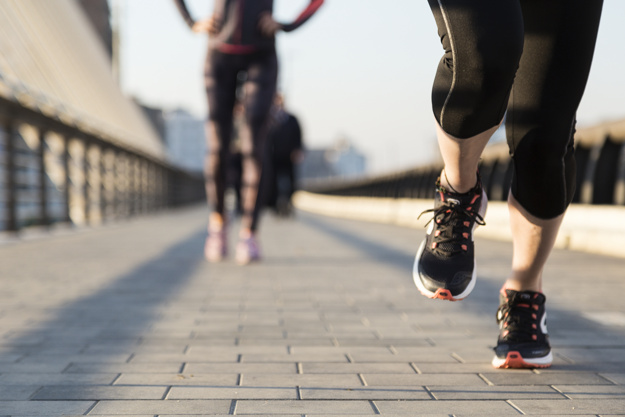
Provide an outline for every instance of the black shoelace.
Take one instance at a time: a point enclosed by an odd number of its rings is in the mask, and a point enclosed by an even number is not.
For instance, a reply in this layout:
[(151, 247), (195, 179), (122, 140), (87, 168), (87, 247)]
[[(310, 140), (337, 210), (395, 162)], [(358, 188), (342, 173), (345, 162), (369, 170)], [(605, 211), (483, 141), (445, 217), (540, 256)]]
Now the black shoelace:
[[(485, 222), (482, 216), (477, 212), (468, 210), (464, 207), (458, 204), (451, 202), (447, 202), (438, 207), (423, 211), (418, 218), (420, 218), (423, 214), (433, 212), (433, 217), (426, 223), (426, 227), (430, 222), (435, 221), (436, 225), (435, 231), (433, 237), (433, 241), (436, 245), (432, 250), (437, 250), (448, 256), (450, 256), (464, 251), (463, 242), (471, 239), (466, 237), (462, 233), (467, 233), (469, 237), (474, 222), (483, 226)], [(468, 221), (469, 227), (464, 223)]]
[(537, 315), (537, 311), (531, 302), (517, 302), (514, 297), (498, 307), (496, 315), (497, 323), (499, 324), (504, 323), (502, 327), (501, 339), (510, 342), (525, 342), (537, 340), (538, 324)]

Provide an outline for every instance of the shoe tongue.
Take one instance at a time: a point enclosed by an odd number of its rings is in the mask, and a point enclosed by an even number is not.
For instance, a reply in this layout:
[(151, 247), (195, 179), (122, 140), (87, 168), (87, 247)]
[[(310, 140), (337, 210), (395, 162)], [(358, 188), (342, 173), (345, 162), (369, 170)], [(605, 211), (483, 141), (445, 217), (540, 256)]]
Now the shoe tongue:
[(462, 206), (470, 205), (475, 195), (474, 189), (469, 191), (469, 192), (461, 194), (450, 192), (442, 188), (441, 199), (443, 202), (452, 203), (458, 205), (464, 205)]
[(545, 301), (545, 297), (542, 293), (533, 291), (518, 291), (507, 289), (505, 291), (508, 299), (514, 299), (516, 303), (524, 303), (532, 301), (539, 304)]

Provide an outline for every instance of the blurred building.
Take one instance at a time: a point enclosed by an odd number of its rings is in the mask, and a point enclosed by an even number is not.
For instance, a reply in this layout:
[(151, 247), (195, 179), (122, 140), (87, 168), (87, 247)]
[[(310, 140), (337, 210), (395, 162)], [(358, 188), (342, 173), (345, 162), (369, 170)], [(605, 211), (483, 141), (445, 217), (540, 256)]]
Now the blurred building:
[(184, 109), (178, 109), (164, 113), (165, 133), (165, 140), (168, 156), (171, 163), (181, 168), (193, 171), (203, 171), (204, 162), (204, 158), (206, 151), (206, 144), (204, 130), (204, 120), (194, 116)]
[(313, 149), (306, 150), (306, 155), (304, 160), (299, 169), (299, 177), (303, 182), (307, 181), (334, 178), (353, 178), (364, 175), (367, 169), (367, 157), (360, 151), (347, 139), (340, 139), (333, 145), (327, 148)]
[(157, 133), (164, 144), (166, 140), (165, 111), (163, 109), (149, 106), (138, 102), (137, 103), (142, 109), (145, 115), (148, 119)]
[(78, 0), (79, 3), (103, 44), (106, 51), (111, 59), (113, 51), (113, 33), (111, 25), (111, 11), (109, 5), (108, 0)]

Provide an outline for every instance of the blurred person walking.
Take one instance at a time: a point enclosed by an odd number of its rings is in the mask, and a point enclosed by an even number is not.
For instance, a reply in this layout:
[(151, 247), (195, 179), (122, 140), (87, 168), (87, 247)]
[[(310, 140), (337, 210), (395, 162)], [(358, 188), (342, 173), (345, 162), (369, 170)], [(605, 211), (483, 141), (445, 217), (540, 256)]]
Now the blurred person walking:
[(297, 118), (285, 109), (284, 96), (278, 92), (274, 99), (267, 145), (267, 153), (266, 168), (262, 174), (267, 177), (263, 180), (264, 203), (269, 207), (273, 208), (279, 216), (286, 217), (293, 215), (293, 209), (291, 200), (293, 194), (297, 188), (296, 166), (303, 161), (304, 155), (301, 126)]
[(192, 18), (184, 0), (173, 0), (188, 26), (196, 33), (209, 33), (209, 40), (204, 72), (209, 114), (206, 131), (209, 151), (206, 158), (205, 169), (207, 197), (211, 211), (208, 223), (208, 234), (205, 245), (205, 257), (212, 262), (221, 261), (227, 254), (226, 228), (228, 223), (225, 214), (224, 196), (235, 99), (238, 79), (244, 77), (244, 89), (245, 122), (241, 129), (241, 146), (243, 161), (242, 199), (243, 209), (239, 239), (236, 249), (236, 261), (242, 265), (261, 258), (256, 234), (258, 225), (258, 206), (257, 201), (269, 112), (276, 90), (278, 67), (275, 45), (275, 34), (281, 31), (290, 32), (305, 23), (323, 4), (324, 0), (312, 0), (295, 21), (289, 24), (278, 23), (272, 16), (273, 0), (215, 0), (213, 11), (209, 18), (197, 21)]
[(487, 202), (478, 171), (480, 156), (489, 139), (501, 123), (506, 112), (506, 133), (514, 168), (508, 203), (513, 240), (512, 270), (500, 291), (500, 304), (496, 318), (501, 328), (492, 364), (497, 368), (543, 368), (551, 365), (552, 357), (546, 326), (545, 296), (542, 292), (543, 269), (552, 249), (565, 212), (575, 193), (575, 165), (573, 141), (577, 109), (584, 91), (592, 62), (602, 8), (602, 0), (429, 0), (444, 50), (434, 81), (432, 99), (439, 146), (445, 165), (437, 182), (433, 214), (426, 236), (417, 253), (413, 271), (414, 281), (423, 295), (433, 299), (460, 300), (469, 295), (476, 282), (473, 231), (479, 225), (484, 225)]

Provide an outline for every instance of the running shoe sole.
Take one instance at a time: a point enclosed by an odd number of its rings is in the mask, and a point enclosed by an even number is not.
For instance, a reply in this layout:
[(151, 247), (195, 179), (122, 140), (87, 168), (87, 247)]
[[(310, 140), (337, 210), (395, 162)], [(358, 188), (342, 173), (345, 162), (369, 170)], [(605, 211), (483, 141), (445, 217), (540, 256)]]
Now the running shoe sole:
[(546, 357), (538, 358), (524, 359), (519, 352), (513, 351), (507, 353), (506, 359), (495, 356), (492, 361), (492, 367), (500, 369), (522, 369), (545, 368), (551, 367), (552, 359), (551, 351)]

